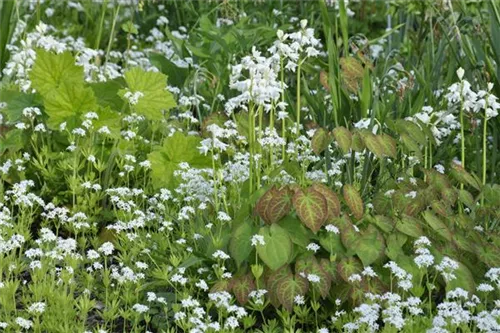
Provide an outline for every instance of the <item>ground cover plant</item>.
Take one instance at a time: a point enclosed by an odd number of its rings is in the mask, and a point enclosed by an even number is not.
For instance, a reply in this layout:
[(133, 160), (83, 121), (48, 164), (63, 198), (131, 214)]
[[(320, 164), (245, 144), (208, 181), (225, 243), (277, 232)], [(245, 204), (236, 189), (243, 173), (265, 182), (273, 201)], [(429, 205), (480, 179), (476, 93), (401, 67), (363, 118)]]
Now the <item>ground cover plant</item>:
[(152, 1), (112, 0), (91, 1), (5, 0), (0, 5), (0, 332), (417, 332), (500, 332), (500, 181), (498, 173), (500, 70), (500, 6), (494, 1), (445, 0), (409, 1), (334, 0), (302, 1)]

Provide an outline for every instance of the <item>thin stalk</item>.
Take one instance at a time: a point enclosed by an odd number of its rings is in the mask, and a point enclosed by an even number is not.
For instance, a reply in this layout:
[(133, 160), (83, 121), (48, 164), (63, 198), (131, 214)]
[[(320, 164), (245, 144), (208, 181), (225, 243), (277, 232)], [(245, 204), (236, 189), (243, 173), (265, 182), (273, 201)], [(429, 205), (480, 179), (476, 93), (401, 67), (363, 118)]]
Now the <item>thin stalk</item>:
[(301, 63), (299, 59), (297, 70), (297, 88), (296, 115), (296, 135), (299, 136), (300, 128), (300, 124), (301, 104)]
[(104, 0), (102, 4), (101, 11), (101, 15), (100, 20), (98, 33), (96, 41), (94, 48), (97, 49), (99, 49), (99, 47), (101, 40), (104, 22), (108, 0)]
[(120, 5), (119, 3), (114, 14), (113, 20), (112, 27), (108, 44), (106, 52), (105, 61), (105, 68), (107, 63), (108, 62), (110, 50), (113, 43), (114, 36), (116, 25), (117, 20), (118, 18), (118, 14), (120, 9)]

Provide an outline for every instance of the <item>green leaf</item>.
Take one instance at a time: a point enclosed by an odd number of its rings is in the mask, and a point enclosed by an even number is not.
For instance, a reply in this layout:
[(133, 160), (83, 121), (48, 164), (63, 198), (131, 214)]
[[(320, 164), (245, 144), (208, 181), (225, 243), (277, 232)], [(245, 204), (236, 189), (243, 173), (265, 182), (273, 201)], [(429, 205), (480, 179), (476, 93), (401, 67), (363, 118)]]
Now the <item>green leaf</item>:
[(152, 64), (156, 67), (164, 74), (168, 75), (170, 84), (177, 87), (183, 87), (185, 82), (189, 74), (189, 68), (183, 68), (179, 67), (166, 58), (160, 54), (153, 53), (149, 57)]
[(294, 300), (296, 296), (300, 295), (304, 296), (307, 292), (309, 288), (308, 281), (304, 278), (297, 274), (294, 275), (290, 274), (282, 279), (277, 283), (277, 297), (282, 306), (291, 312), (293, 309)]
[(470, 293), (474, 293), (476, 290), (476, 285), (472, 274), (468, 268), (463, 264), (459, 262), (459, 268), (452, 273), (457, 277), (452, 280), (447, 282), (446, 286), (446, 290), (449, 291), (453, 290), (457, 288), (461, 288), (470, 292)]
[(118, 94), (119, 90), (125, 87), (125, 80), (121, 77), (103, 82), (92, 83), (88, 85), (92, 88), (92, 89), (99, 105), (105, 107), (109, 107), (116, 111), (121, 111), (125, 104)]
[(30, 73), (30, 79), (32, 82), (32, 87), (36, 89), (40, 94), (44, 96), (51, 91), (60, 87), (65, 83), (69, 86), (76, 86), (81, 87), (84, 83), (84, 76), (83, 67), (75, 65), (75, 60), (73, 56), (70, 52), (64, 52), (60, 54), (54, 54), (39, 48), (37, 51), (37, 57), (34, 66)]
[(352, 135), (350, 131), (346, 128), (342, 126), (340, 126), (333, 129), (333, 135), (339, 146), (344, 153), (348, 153), (351, 148), (352, 142)]
[(390, 136), (386, 134), (382, 134), (375, 137), (383, 148), (384, 155), (388, 156), (392, 158), (396, 158), (397, 156), (397, 150), (396, 141)]
[(148, 155), (148, 159), (151, 163), (151, 174), (155, 188), (159, 188), (163, 187), (171, 189), (175, 188), (177, 182), (174, 176), (174, 172), (178, 169), (181, 162), (186, 162), (191, 166), (197, 168), (203, 168), (211, 165), (211, 159), (201, 154), (198, 149), (201, 140), (199, 137), (189, 136), (177, 131), (170, 137), (166, 139), (163, 145)]
[(431, 212), (427, 210), (423, 214), (424, 219), (433, 230), (448, 241), (452, 240), (453, 236), (451, 232), (444, 222), (443, 222)]
[(380, 158), (384, 156), (385, 152), (385, 149), (383, 144), (382, 144), (380, 139), (374, 134), (369, 131), (363, 131), (362, 134), (363, 139), (365, 144), (369, 151), (373, 153), (375, 155)]
[(369, 227), (362, 233), (360, 238), (356, 242), (356, 253), (361, 260), (364, 266), (368, 266), (370, 265), (379, 259), (384, 255), (385, 246), (384, 239), (381, 234), (373, 225), (369, 225)]
[(288, 263), (292, 256), (293, 244), (287, 232), (277, 224), (273, 224), (270, 226), (265, 226), (260, 229), (259, 234), (264, 237), (265, 245), (261, 245), (257, 246), (257, 252), (260, 258), (270, 269), (275, 270)]
[(321, 228), (328, 217), (328, 209), (327, 202), (324, 196), (319, 192), (311, 188), (304, 190), (298, 189), (293, 197), (293, 205), (301, 221), (310, 229), (315, 233)]
[(359, 220), (363, 217), (364, 213), (364, 207), (362, 199), (359, 193), (355, 187), (349, 184), (345, 184), (343, 188), (343, 194), (344, 198), (354, 217)]
[(280, 226), (287, 231), (293, 243), (305, 249), (310, 242), (314, 235), (310, 230), (305, 227), (297, 217), (292, 216), (288, 215), (279, 222), (279, 226)]
[(52, 90), (44, 96), (45, 113), (49, 116), (47, 123), (51, 129), (57, 129), (61, 123), (66, 122), (68, 129), (72, 129), (79, 125), (81, 116), (86, 113), (95, 110), (97, 106), (95, 97), (92, 89), (81, 85), (76, 85), (69, 81), (63, 81), (58, 88)]
[(321, 154), (321, 152), (322, 152), (327, 148), (331, 141), (328, 131), (323, 128), (318, 128), (315, 132), (311, 140), (311, 144), (313, 152), (317, 155)]
[(173, 95), (166, 89), (167, 81), (167, 76), (161, 73), (145, 71), (139, 67), (135, 67), (125, 73), (124, 77), (127, 84), (128, 89), (123, 89), (119, 90), (119, 94), (124, 100), (128, 102), (128, 99), (124, 95), (129, 91), (133, 93), (139, 92), (143, 94), (143, 96), (139, 98), (137, 102), (133, 107), (136, 112), (143, 115), (150, 120), (161, 120), (164, 118), (163, 111), (167, 111), (176, 106), (176, 105)]
[(132, 21), (128, 21), (124, 23), (123, 23), (121, 27), (124, 32), (131, 34), (138, 34), (138, 31), (136, 27), (133, 23)]
[(417, 219), (407, 215), (403, 215), (401, 219), (400, 220), (396, 222), (396, 229), (405, 234), (409, 236), (417, 238), (423, 236), (423, 232), (420, 223), (421, 222)]
[(13, 90), (0, 90), (0, 101), (7, 103), (6, 107), (1, 112), (5, 114), (8, 121), (14, 123), (19, 121), (23, 116), (23, 110), (27, 107), (32, 107), (36, 106), (41, 105), (40, 96), (37, 94), (29, 94)]
[(232, 258), (235, 260), (238, 267), (244, 262), (246, 261), (253, 249), (251, 243), (251, 237), (256, 233), (256, 229), (251, 221), (247, 219), (233, 230), (230, 241), (229, 246), (229, 252)]

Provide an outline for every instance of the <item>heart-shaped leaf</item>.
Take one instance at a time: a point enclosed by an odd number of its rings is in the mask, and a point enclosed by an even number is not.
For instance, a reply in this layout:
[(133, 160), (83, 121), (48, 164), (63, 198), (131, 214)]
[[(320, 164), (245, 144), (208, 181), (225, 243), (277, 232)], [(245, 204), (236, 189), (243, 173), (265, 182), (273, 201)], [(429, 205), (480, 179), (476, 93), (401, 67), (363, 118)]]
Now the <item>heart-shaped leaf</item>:
[(343, 194), (344, 198), (354, 217), (359, 220), (363, 217), (364, 213), (364, 207), (362, 199), (359, 193), (354, 186), (350, 185), (351, 184), (346, 184), (343, 188)]
[(264, 237), (265, 245), (261, 245), (257, 246), (257, 252), (260, 258), (270, 269), (275, 270), (288, 263), (291, 257), (293, 248), (293, 244), (287, 232), (277, 224), (273, 224), (270, 226), (265, 226), (260, 229), (259, 234)]
[(341, 126), (334, 128), (332, 132), (335, 139), (337, 143), (341, 149), (344, 153), (348, 153), (351, 148), (352, 142), (352, 135), (350, 131), (346, 128), (342, 126)]
[(323, 184), (319, 183), (314, 183), (311, 188), (316, 191), (322, 194), (325, 198), (327, 202), (328, 216), (327, 221), (331, 221), (336, 218), (340, 215), (340, 208), (341, 210), (340, 202), (337, 196), (330, 188)]
[(385, 246), (384, 239), (379, 231), (373, 225), (369, 225), (367, 229), (362, 233), (360, 238), (356, 242), (356, 253), (361, 260), (364, 266), (368, 266), (380, 258), (384, 255)]
[(321, 154), (321, 152), (322, 152), (327, 148), (331, 141), (330, 135), (326, 129), (322, 128), (318, 128), (315, 132), (311, 140), (311, 145), (313, 152), (317, 155)]
[(237, 266), (240, 266), (249, 256), (253, 249), (251, 242), (251, 238), (256, 232), (254, 225), (249, 220), (245, 220), (233, 230), (229, 246), (229, 252), (231, 256), (236, 262)]
[(281, 189), (274, 191), (271, 199), (266, 207), (265, 212), (265, 221), (270, 224), (277, 222), (287, 215), (290, 211), (292, 206), (292, 193), (288, 186), (286, 186)]
[(239, 303), (243, 305), (247, 303), (249, 299), (249, 293), (255, 289), (255, 284), (253, 276), (250, 273), (239, 277), (236, 277), (231, 280), (230, 287)]
[(304, 190), (298, 189), (293, 197), (293, 205), (299, 217), (304, 224), (315, 233), (321, 228), (328, 217), (328, 206), (325, 197), (319, 192), (311, 188)]
[(282, 306), (286, 308), (288, 311), (292, 311), (295, 297), (299, 295), (305, 295), (309, 289), (308, 285), (308, 281), (304, 278), (297, 274), (294, 275), (290, 274), (288, 276), (280, 280), (277, 284), (277, 295), (278, 299)]

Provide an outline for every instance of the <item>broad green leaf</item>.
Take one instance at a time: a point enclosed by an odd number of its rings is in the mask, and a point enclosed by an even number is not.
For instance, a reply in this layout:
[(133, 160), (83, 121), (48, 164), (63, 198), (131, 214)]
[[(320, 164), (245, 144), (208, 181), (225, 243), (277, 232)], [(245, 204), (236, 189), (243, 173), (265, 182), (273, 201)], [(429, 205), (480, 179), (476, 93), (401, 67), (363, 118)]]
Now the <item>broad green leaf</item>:
[(45, 113), (50, 117), (47, 122), (48, 126), (53, 129), (57, 129), (61, 123), (66, 122), (68, 129), (72, 129), (79, 125), (81, 121), (80, 117), (86, 113), (95, 110), (97, 106), (95, 97), (92, 89), (81, 85), (74, 84), (70, 81), (64, 81), (57, 88), (53, 89), (44, 96)]
[(135, 67), (126, 72), (124, 76), (128, 88), (119, 90), (119, 94), (124, 100), (128, 102), (128, 99), (124, 97), (127, 92), (131, 92), (132, 94), (140, 92), (142, 95), (138, 100), (136, 104), (132, 106), (133, 110), (151, 120), (160, 120), (164, 119), (163, 111), (167, 111), (176, 106), (176, 105), (173, 95), (166, 89), (167, 83), (167, 76), (161, 73), (146, 71), (138, 67)]
[(287, 231), (293, 243), (305, 249), (310, 242), (314, 235), (309, 229), (305, 227), (297, 217), (288, 215), (279, 222), (280, 226)]
[(388, 156), (392, 158), (396, 158), (397, 156), (397, 150), (396, 141), (390, 136), (386, 134), (380, 134), (382, 135), (377, 135), (376, 138), (382, 147), (383, 147), (384, 155)]
[(384, 239), (380, 232), (372, 225), (371, 224), (361, 235), (356, 242), (356, 253), (361, 260), (364, 266), (369, 266), (384, 255), (385, 246)]
[(115, 111), (121, 111), (124, 106), (127, 106), (118, 94), (119, 90), (125, 88), (125, 83), (124, 78), (120, 77), (115, 79), (104, 82), (91, 83), (89, 85), (92, 89), (99, 105), (105, 107), (109, 107)]
[(170, 84), (177, 87), (182, 87), (185, 81), (189, 74), (189, 68), (183, 68), (179, 67), (166, 58), (160, 54), (153, 53), (149, 56), (150, 62), (156, 67), (164, 74), (168, 75)]
[(474, 175), (468, 172), (461, 166), (455, 163), (452, 163), (451, 167), (452, 171), (451, 173), (454, 178), (461, 183), (470, 185), (471, 186), (477, 190), (480, 190), (482, 186), (481, 181)]
[(331, 221), (336, 218), (340, 215), (340, 208), (341, 210), (340, 202), (337, 196), (330, 188), (323, 184), (319, 183), (315, 183), (310, 187), (314, 190), (322, 194), (325, 198), (327, 202), (328, 216), (327, 221)]
[(401, 219), (396, 222), (396, 229), (405, 234), (412, 237), (416, 238), (420, 237), (424, 235), (420, 224), (420, 221), (417, 219), (407, 215), (403, 215)]
[(322, 227), (328, 217), (328, 209), (327, 202), (324, 196), (319, 192), (311, 188), (303, 190), (298, 189), (293, 197), (293, 205), (301, 221), (310, 229), (315, 233)]
[(452, 240), (453, 236), (451, 232), (444, 222), (443, 222), (431, 212), (427, 210), (423, 214), (424, 219), (433, 230), (448, 241)]
[(252, 222), (247, 219), (233, 230), (229, 246), (229, 252), (231, 256), (236, 262), (238, 267), (245, 261), (246, 261), (253, 249), (251, 242), (251, 237), (256, 233), (256, 229)]
[(355, 187), (349, 184), (345, 184), (343, 188), (343, 194), (344, 198), (354, 217), (359, 220), (363, 217), (364, 213), (364, 207), (363, 202), (359, 193)]
[(352, 135), (350, 131), (346, 128), (342, 126), (341, 126), (334, 128), (332, 132), (335, 139), (337, 143), (341, 149), (344, 153), (348, 153), (351, 148), (352, 142)]
[(456, 278), (446, 283), (446, 291), (450, 291), (457, 288), (461, 288), (468, 291), (472, 293), (476, 292), (476, 285), (472, 274), (468, 268), (463, 264), (459, 262), (459, 268), (452, 273), (456, 276)]
[(296, 296), (300, 295), (305, 296), (309, 288), (308, 285), (308, 281), (304, 278), (297, 274), (294, 275), (290, 274), (288, 276), (280, 280), (277, 284), (277, 297), (282, 306), (291, 312), (293, 309), (294, 300)]
[(317, 155), (321, 154), (327, 148), (330, 143), (331, 140), (328, 131), (323, 128), (318, 128), (315, 132), (311, 140), (311, 144), (313, 152)]
[(257, 247), (257, 252), (260, 258), (270, 269), (275, 270), (288, 263), (292, 256), (293, 244), (287, 232), (277, 224), (273, 224), (270, 226), (265, 226), (260, 229), (259, 234), (264, 237), (265, 245), (261, 245)]
[(208, 167), (212, 164), (210, 158), (201, 154), (198, 149), (201, 140), (199, 137), (189, 136), (178, 131), (165, 140), (163, 145), (152, 152), (148, 155), (148, 159), (151, 163), (151, 174), (153, 181), (153, 187), (158, 188), (163, 187), (173, 189), (177, 182), (174, 176), (174, 172), (178, 169), (181, 162), (187, 162), (191, 167), (200, 168)]
[(363, 141), (363, 139), (359, 131), (355, 131), (352, 135), (352, 141), (351, 146), (353, 150), (357, 152), (361, 152), (365, 149), (365, 145)]
[(330, 232), (325, 232), (320, 235), (319, 241), (320, 245), (325, 249), (332, 255), (339, 257), (343, 257), (347, 255), (346, 250), (342, 242), (340, 235)]
[(362, 136), (365, 144), (369, 151), (373, 153), (376, 156), (380, 158), (384, 156), (385, 154), (385, 150), (384, 146), (378, 138), (378, 136), (374, 134), (369, 131), (366, 130), (362, 132)]
[(30, 79), (32, 82), (32, 87), (36, 89), (44, 98), (46, 94), (53, 90), (61, 87), (63, 83), (67, 83), (70, 86), (77, 86), (80, 88), (84, 83), (84, 76), (83, 67), (75, 65), (75, 59), (70, 52), (65, 52), (57, 54), (40, 49), (37, 52), (37, 57), (34, 66), (30, 73)]
[(23, 110), (28, 107), (40, 106), (42, 104), (40, 98), (39, 94), (30, 94), (17, 91), (13, 90), (0, 90), (0, 101), (7, 103), (6, 107), (2, 109), (2, 113), (6, 115), (7, 120), (12, 123), (18, 122), (23, 116)]
[(387, 233), (390, 233), (394, 231), (394, 224), (393, 220), (389, 217), (384, 215), (377, 215), (369, 219), (372, 222), (383, 231)]

